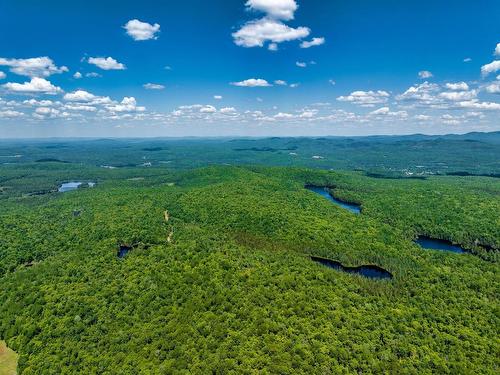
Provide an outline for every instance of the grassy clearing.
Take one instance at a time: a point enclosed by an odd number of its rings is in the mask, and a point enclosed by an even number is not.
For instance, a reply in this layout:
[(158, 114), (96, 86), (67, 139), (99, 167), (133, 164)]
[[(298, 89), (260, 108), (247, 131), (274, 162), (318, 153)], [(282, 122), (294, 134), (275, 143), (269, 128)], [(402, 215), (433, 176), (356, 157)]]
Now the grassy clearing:
[(18, 354), (12, 350), (8, 348), (4, 341), (0, 341), (0, 375), (15, 375), (17, 366)]

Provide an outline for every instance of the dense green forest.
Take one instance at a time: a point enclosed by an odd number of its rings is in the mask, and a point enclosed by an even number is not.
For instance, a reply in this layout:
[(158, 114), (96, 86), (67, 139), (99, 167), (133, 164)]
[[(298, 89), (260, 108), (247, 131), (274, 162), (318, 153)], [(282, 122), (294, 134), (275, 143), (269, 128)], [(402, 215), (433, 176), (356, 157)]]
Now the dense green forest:
[[(0, 155), (13, 157), (0, 166), (0, 338), (19, 354), (18, 374), (155, 374), (190, 373), (349, 374), (353, 373), (398, 374), (498, 374), (500, 362), (499, 315), (500, 183), (500, 143), (497, 134), (471, 136), (338, 139), (193, 140), (163, 141), (132, 140), (9, 142), (0, 143)], [(327, 258), (347, 266), (376, 265), (390, 272), (394, 278), (379, 280), (331, 269), (311, 260), (311, 255)], [(468, 250), (462, 254), (423, 249), (412, 241), (419, 235), (448, 240)], [(338, 199), (361, 204), (361, 215), (354, 214), (303, 188), (307, 185), (325, 186)], [(63, 193), (57, 191), (61, 182), (84, 181), (80, 189)], [(132, 248), (123, 258), (117, 256), (121, 244)], [(343, 143), (348, 152), (338, 154)]]

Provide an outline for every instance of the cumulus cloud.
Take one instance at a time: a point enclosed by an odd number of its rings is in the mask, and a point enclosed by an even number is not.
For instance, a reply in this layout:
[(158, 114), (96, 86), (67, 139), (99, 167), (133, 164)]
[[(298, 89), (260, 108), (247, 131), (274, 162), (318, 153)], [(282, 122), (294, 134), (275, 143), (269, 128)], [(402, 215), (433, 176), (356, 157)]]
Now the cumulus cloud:
[(494, 73), (500, 70), (500, 60), (496, 60), (492, 62), (481, 67), (481, 74), (484, 76), (486, 76), (491, 73)]
[(247, 79), (242, 81), (236, 82), (232, 82), (231, 85), (242, 87), (267, 87), (272, 86), (269, 82), (263, 79), (258, 78), (260, 79), (250, 78), (252, 79)]
[(325, 43), (325, 38), (323, 37), (315, 37), (310, 41), (303, 41), (300, 45), (301, 48), (309, 48), (315, 46), (319, 46)]
[(247, 8), (250, 10), (258, 11), (266, 13), (268, 16), (276, 19), (289, 20), (294, 19), (294, 14), (298, 7), (297, 3), (293, 0), (248, 0), (246, 4)]
[(143, 85), (144, 88), (150, 90), (162, 90), (166, 87), (164, 85), (151, 83), (147, 83)]
[(394, 111), (396, 112), (390, 111), (390, 107), (382, 107), (378, 109), (373, 111), (368, 114), (370, 116), (389, 116), (405, 118), (409, 115), (406, 111)]
[(489, 93), (496, 94), (500, 94), (500, 82), (495, 82), (485, 87), (485, 90)]
[(118, 62), (118, 61), (111, 57), (104, 58), (100, 57), (92, 57), (88, 58), (88, 63), (96, 66), (104, 70), (122, 70), (126, 69), (125, 65), (121, 63)]
[(341, 96), (336, 99), (339, 101), (346, 102), (350, 102), (358, 105), (368, 107), (372, 107), (376, 104), (386, 103), (390, 95), (388, 92), (380, 90), (376, 91), (353, 91), (350, 95), (346, 96)]
[(487, 110), (500, 110), (500, 103), (488, 102), (480, 102), (477, 100), (471, 100), (469, 101), (465, 101), (457, 103), (459, 107), (468, 109)]
[(63, 99), (67, 101), (86, 102), (90, 101), (96, 98), (96, 96), (86, 91), (82, 90), (76, 90), (76, 91), (69, 93), (65, 94), (63, 98)]
[(469, 90), (469, 87), (467, 83), (463, 82), (459, 82), (457, 83), (446, 83), (446, 85), (445, 85), (447, 89), (457, 91), (465, 91)]
[(31, 77), (48, 77), (53, 74), (67, 72), (68, 68), (64, 66), (59, 67), (58, 68), (50, 58), (45, 56), (46, 57), (42, 57), (23, 59), (16, 59), (0, 58), (0, 66), (5, 66), (9, 67), (11, 72), (19, 75)]
[(296, 66), (303, 68), (307, 67), (307, 63), (303, 62), (296, 61), (298, 62), (294, 63), (296, 64)]
[(477, 94), (478, 93), (474, 90), (470, 90), (472, 91), (463, 91), (441, 92), (439, 95), (440, 99), (441, 98), (452, 101), (461, 101), (470, 100), (476, 98)]
[(496, 46), (494, 54), (497, 56), (500, 56), (500, 44), (499, 42)]
[(11, 110), (7, 110), (5, 111), (0, 111), (0, 118), (15, 118), (20, 117), (24, 115), (24, 113), (17, 111)]
[(82, 74), (80, 72), (77, 72), (72, 76), (76, 79), (80, 79), (82, 78)]
[(108, 97), (98, 96), (84, 90), (77, 90), (70, 93), (65, 94), (63, 98), (66, 101), (84, 103), (95, 105), (100, 104), (112, 104), (112, 100)]
[(61, 88), (54, 85), (50, 82), (43, 78), (33, 77), (30, 82), (20, 83), (7, 83), (2, 86), (7, 90), (13, 93), (24, 94), (34, 94), (38, 93), (43, 94), (51, 94), (49, 95), (57, 94), (63, 92)]
[(418, 101), (427, 104), (431, 104), (435, 102), (436, 98), (435, 93), (439, 91), (439, 85), (427, 82), (424, 83), (410, 87), (402, 94), (397, 96), (396, 99), (399, 100), (414, 101)]
[(418, 74), (418, 76), (422, 79), (427, 79), (433, 77), (433, 75), (430, 71), (424, 70), (425, 71), (420, 71)]
[(468, 58), (464, 58), (463, 62), (468, 63), (466, 62), (470, 62), (473, 60), (471, 58), (467, 57)]
[(237, 111), (236, 110), (234, 107), (224, 107), (219, 110), (220, 113), (225, 114), (236, 114)]
[(157, 22), (153, 25), (146, 22), (143, 22), (137, 19), (132, 19), (134, 20), (130, 20), (123, 26), (127, 34), (132, 37), (136, 41), (141, 41), (153, 39), (157, 39), (159, 37), (156, 35), (160, 30), (160, 26)]
[(262, 47), (266, 42), (279, 43), (290, 41), (307, 37), (310, 33), (310, 29), (306, 27), (300, 27), (294, 28), (286, 25), (279, 21), (268, 18), (262, 18), (262, 19), (250, 21), (243, 25), (241, 29), (232, 34), (236, 45), (244, 47)]
[(4, 72), (0, 71), (0, 79), (5, 79), (6, 78), (6, 74)]
[(141, 106), (137, 106), (136, 98), (132, 97), (124, 97), (122, 101), (118, 104), (116, 104), (110, 105), (106, 107), (109, 111), (114, 112), (133, 112), (138, 111), (140, 112), (145, 111), (145, 107)]
[(220, 95), (214, 95), (213, 98), (217, 100), (221, 100), (223, 97)]

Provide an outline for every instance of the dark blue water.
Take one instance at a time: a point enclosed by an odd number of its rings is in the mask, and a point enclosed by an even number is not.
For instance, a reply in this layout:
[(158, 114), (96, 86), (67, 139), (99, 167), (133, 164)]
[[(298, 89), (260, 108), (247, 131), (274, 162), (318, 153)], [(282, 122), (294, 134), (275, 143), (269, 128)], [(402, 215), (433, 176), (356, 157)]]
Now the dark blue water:
[(334, 197), (329, 193), (328, 189), (329, 188), (316, 186), (308, 185), (305, 188), (318, 194), (329, 200), (335, 204), (356, 214), (360, 214), (361, 210), (361, 206), (356, 204), (344, 202)]
[(369, 278), (380, 279), (390, 279), (393, 277), (391, 273), (377, 266), (373, 265), (364, 265), (356, 267), (345, 267), (340, 263), (329, 259), (318, 257), (312, 256), (310, 259), (323, 265), (331, 268), (349, 273), (356, 273)]
[(121, 258), (125, 257), (128, 253), (128, 252), (132, 250), (132, 247), (130, 246), (124, 245), (120, 245), (117, 254), (118, 257)]
[(67, 182), (69, 183), (64, 183), (58, 188), (58, 192), (65, 192), (73, 190), (75, 190), (83, 183), (79, 182)]
[(414, 241), (424, 249), (432, 249), (436, 250), (449, 251), (457, 253), (462, 253), (466, 251), (459, 246), (455, 245), (448, 241), (444, 240), (437, 239), (433, 239), (429, 237), (424, 236), (420, 236)]

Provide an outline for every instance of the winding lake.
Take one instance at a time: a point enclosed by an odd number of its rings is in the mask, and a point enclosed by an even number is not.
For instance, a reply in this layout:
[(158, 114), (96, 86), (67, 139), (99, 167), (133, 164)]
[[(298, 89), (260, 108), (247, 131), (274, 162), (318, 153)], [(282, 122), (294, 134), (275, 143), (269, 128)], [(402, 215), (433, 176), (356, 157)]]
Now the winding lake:
[(327, 267), (342, 271), (349, 273), (355, 273), (369, 278), (380, 279), (392, 279), (392, 274), (382, 268), (375, 265), (364, 265), (356, 267), (348, 267), (344, 266), (339, 262), (324, 258), (319, 257), (311, 256), (311, 260), (319, 263)]
[(357, 204), (345, 202), (338, 199), (332, 196), (329, 191), (327, 187), (323, 187), (310, 185), (306, 185), (305, 188), (322, 196), (335, 204), (356, 214), (360, 214), (361, 210), (361, 206)]
[(421, 247), (425, 249), (429, 249), (445, 251), (449, 251), (457, 253), (463, 253), (466, 251), (462, 247), (453, 244), (449, 241), (431, 238), (426, 236), (419, 236), (414, 242), (418, 244)]

